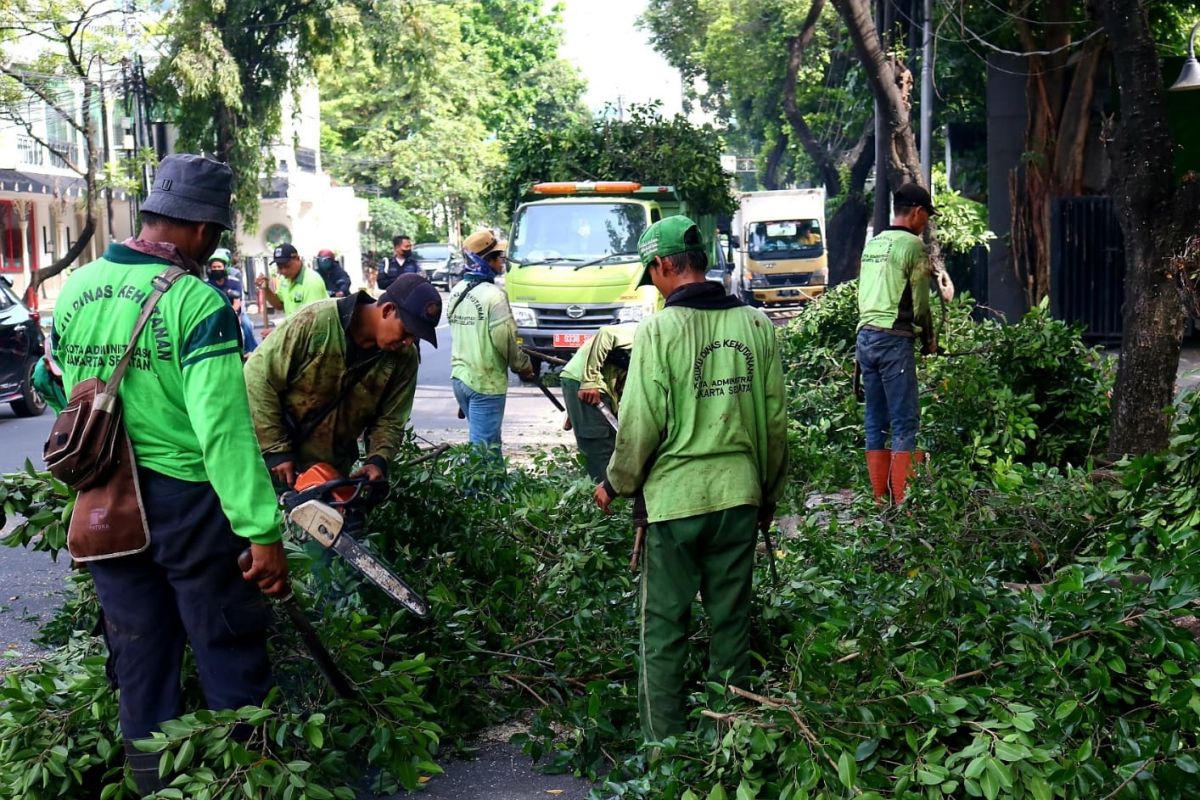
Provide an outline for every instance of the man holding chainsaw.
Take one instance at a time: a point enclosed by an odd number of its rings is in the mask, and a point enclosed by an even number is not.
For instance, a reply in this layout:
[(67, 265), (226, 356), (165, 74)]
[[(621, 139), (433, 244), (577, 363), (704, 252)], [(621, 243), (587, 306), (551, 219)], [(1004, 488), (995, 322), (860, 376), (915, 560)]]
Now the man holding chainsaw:
[[(919, 420), (919, 400), (913, 340), (920, 338), (923, 354), (937, 353), (937, 340), (930, 309), (931, 270), (921, 235), (936, 212), (927, 189), (912, 183), (903, 185), (893, 194), (894, 214), (891, 226), (870, 240), (864, 248), (858, 288), (859, 312), (856, 357), (865, 396), (866, 460), (875, 501), (882, 504), (890, 491), (895, 504), (903, 502), (908, 482), (924, 455), (915, 449)], [(891, 450), (885, 446), (890, 431)]]
[(655, 742), (686, 730), (684, 667), (693, 600), (698, 590), (711, 623), (708, 680), (741, 683), (750, 671), (749, 633), (753, 559), (757, 530), (771, 523), (788, 468), (784, 385), (773, 325), (763, 313), (726, 294), (722, 285), (705, 280), (708, 260), (699, 227), (685, 216), (670, 216), (651, 225), (640, 238), (638, 248), (645, 271), (642, 284), (652, 282), (666, 300), (664, 309), (638, 324), (621, 409), (621, 422), (606, 480), (595, 488), (595, 501), (606, 513), (613, 498), (643, 491), (650, 523), (641, 578), (641, 653), (639, 669), (639, 708), (644, 739)]
[(600, 411), (601, 404), (606, 404), (616, 413), (627, 374), (636, 324), (602, 326), (575, 354), (561, 370), (560, 379), (566, 411), (589, 476), (597, 482), (602, 481), (615, 443), (616, 431)]
[(387, 465), (401, 443), (415, 393), (419, 358), (415, 343), (418, 337), (437, 347), (435, 329), (441, 317), (441, 296), (422, 275), (406, 274), (395, 279), (377, 300), (363, 290), (344, 298), (317, 301), (288, 318), (253, 354), (245, 368), (247, 390), (258, 441), (269, 468), (279, 485), (294, 486), (296, 475), (319, 463), (328, 463), (341, 475), (347, 475), (359, 457), (359, 437), (366, 438), (366, 457), (359, 472), (377, 481), (386, 477)]
[(455, 286), (449, 297), (447, 316), (452, 335), (451, 374), (455, 397), (468, 422), (470, 443), (498, 449), (501, 443), (501, 432), (508, 385), (507, 369), (511, 368), (527, 380), (534, 376), (529, 356), (517, 344), (516, 326), (504, 291), (494, 285), (495, 278), (505, 270), (507, 244), (497, 239), (490, 231), (484, 230), (467, 237), (462, 248), (467, 265), (463, 280)]
[[(201, 263), (212, 253), (223, 230), (233, 229), (230, 201), (233, 174), (227, 165), (195, 155), (169, 155), (157, 167), (154, 184), (141, 209), (139, 237), (110, 245), (102, 257), (70, 275), (56, 309), (52, 341), (67, 393), (88, 378), (110, 379), (115, 361), (103, 355), (124, 351), (154, 284), (174, 265), (187, 273), (160, 296), (118, 390), (137, 465), (137, 489), (150, 537), (142, 550), (93, 555), (89, 565), (102, 608), (110, 671), (120, 689), (120, 724), (136, 786), (143, 795), (161, 789), (157, 753), (142, 753), (131, 746), (183, 712), (180, 673), (186, 643), (191, 643), (207, 705), (216, 710), (261, 703), (273, 683), (265, 641), (271, 613), (260, 590), (275, 595), (287, 593), (287, 569), (275, 496), (258, 453), (246, 404), (237, 316), (225, 298), (203, 282)], [(249, 545), (250, 569), (240, 572), (237, 557)]]

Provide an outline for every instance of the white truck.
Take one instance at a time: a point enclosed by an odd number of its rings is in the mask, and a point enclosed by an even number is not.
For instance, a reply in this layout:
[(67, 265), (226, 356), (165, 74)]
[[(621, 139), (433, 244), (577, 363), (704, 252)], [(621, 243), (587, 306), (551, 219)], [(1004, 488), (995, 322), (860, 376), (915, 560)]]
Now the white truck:
[(819, 296), (824, 290), (828, 277), (824, 216), (825, 194), (823, 189), (793, 189), (741, 193), (739, 197), (739, 207), (733, 216), (730, 241), (734, 264), (733, 289), (745, 302), (756, 306), (800, 304)]

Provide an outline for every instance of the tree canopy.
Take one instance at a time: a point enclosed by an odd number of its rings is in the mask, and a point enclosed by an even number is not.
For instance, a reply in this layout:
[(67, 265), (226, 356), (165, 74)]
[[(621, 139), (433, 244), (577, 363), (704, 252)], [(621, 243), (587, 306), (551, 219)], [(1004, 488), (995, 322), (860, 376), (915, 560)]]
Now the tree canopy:
[(496, 208), (486, 194), (484, 180), (503, 166), (502, 142), (529, 128), (553, 127), (582, 118), (582, 80), (556, 55), (560, 38), (556, 8), (544, 13), (536, 0), (488, 0), (463, 6), (451, 4), (413, 4), (390, 0), (372, 5), (348, 46), (324, 61), (320, 73), (322, 96), (322, 145), (328, 169), (339, 179), (401, 202), (408, 209), (434, 215), (443, 231), (489, 220)]
[(554, 128), (532, 128), (514, 137), (505, 147), (506, 165), (490, 187), (510, 214), (529, 183), (540, 181), (606, 180), (637, 181), (646, 185), (674, 185), (699, 213), (731, 213), (734, 207), (728, 174), (719, 166), (724, 144), (718, 132), (710, 126), (695, 126), (680, 115), (669, 119), (662, 117), (657, 107), (632, 105), (625, 120), (602, 118)]

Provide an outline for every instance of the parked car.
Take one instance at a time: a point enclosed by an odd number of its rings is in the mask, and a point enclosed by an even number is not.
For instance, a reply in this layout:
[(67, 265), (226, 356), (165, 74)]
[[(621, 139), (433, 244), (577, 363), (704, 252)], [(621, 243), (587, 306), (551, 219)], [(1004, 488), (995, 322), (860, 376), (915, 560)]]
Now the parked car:
[(431, 283), (436, 287), (442, 288), (448, 291), (461, 280), (465, 271), (465, 263), (461, 255), (456, 252), (451, 252), (450, 256), (446, 263), (438, 267), (430, 277)]
[(45, 353), (45, 340), (41, 330), (39, 313), (28, 309), (16, 294), (7, 278), (0, 276), (0, 403), (8, 402), (17, 416), (28, 417), (41, 415), (46, 409), (46, 401), (33, 389), (33, 372), (38, 360)]
[(446, 243), (422, 243), (414, 246), (412, 250), (413, 257), (417, 260), (424, 275), (431, 279), (435, 271), (449, 263), (452, 253), (452, 247)]

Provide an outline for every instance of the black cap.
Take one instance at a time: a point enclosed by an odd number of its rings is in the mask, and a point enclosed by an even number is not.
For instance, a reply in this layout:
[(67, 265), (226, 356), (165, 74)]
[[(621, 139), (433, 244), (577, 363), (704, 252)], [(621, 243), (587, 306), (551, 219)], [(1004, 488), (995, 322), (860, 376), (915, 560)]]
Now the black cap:
[(228, 230), (233, 227), (230, 203), (233, 175), (229, 165), (201, 156), (188, 154), (173, 154), (165, 157), (158, 165), (150, 193), (141, 206), (142, 210), (170, 218), (191, 222), (205, 222), (217, 224)]
[(379, 297), (378, 303), (391, 303), (395, 305), (406, 329), (418, 337), (437, 347), (437, 343), (435, 329), (441, 318), (442, 308), (441, 298), (438, 292), (423, 275), (409, 273), (398, 276)]
[(291, 243), (283, 243), (275, 248), (273, 255), (273, 261), (278, 264), (289, 262), (292, 257), (299, 255), (297, 250)]
[(923, 208), (932, 216), (938, 213), (933, 205), (930, 193), (923, 187), (915, 183), (908, 183), (900, 187), (893, 195), (894, 206), (898, 208)]

